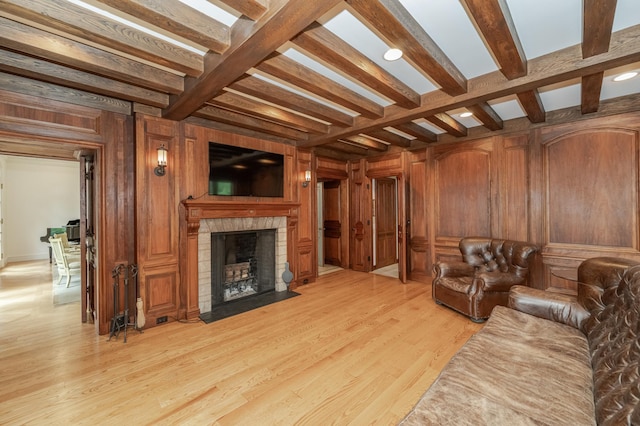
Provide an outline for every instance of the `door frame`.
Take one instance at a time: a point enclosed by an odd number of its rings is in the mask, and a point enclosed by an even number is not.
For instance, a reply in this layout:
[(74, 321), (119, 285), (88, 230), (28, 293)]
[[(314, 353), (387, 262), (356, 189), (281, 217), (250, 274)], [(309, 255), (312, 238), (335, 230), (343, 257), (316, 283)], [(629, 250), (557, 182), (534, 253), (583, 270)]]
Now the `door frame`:
[[(408, 279), (408, 272), (409, 268), (408, 261), (409, 257), (408, 255), (410, 236), (409, 202), (408, 179), (408, 175), (403, 172), (386, 172), (383, 170), (377, 170), (374, 172), (368, 171), (366, 175), (369, 180), (384, 178), (395, 177), (397, 181), (396, 187), (397, 229), (398, 255), (398, 277), (402, 283), (406, 283)], [(373, 231), (369, 237), (370, 251), (373, 246), (374, 240)], [(373, 210), (368, 213), (373, 214)], [(371, 205), (372, 210), (374, 205)]]
[[(342, 234), (341, 251), (341, 267), (348, 269), (350, 264), (350, 234), (349, 230), (350, 208), (350, 199), (349, 194), (350, 180), (346, 172), (330, 169), (316, 168), (316, 182), (318, 186), (326, 181), (340, 181), (341, 212), (340, 213)], [(320, 238), (317, 231), (321, 228), (321, 224), (317, 212), (314, 215), (314, 232), (316, 238)], [(316, 210), (319, 211), (324, 208), (324, 200), (318, 198), (318, 191), (316, 190), (314, 195), (316, 199)], [(324, 258), (324, 250), (320, 253), (318, 240), (316, 243), (316, 256), (315, 263), (319, 264), (320, 255)], [(318, 269), (316, 266), (316, 278), (318, 275)], [(322, 238), (324, 238), (324, 232), (322, 232)], [(324, 189), (322, 193), (324, 198)]]

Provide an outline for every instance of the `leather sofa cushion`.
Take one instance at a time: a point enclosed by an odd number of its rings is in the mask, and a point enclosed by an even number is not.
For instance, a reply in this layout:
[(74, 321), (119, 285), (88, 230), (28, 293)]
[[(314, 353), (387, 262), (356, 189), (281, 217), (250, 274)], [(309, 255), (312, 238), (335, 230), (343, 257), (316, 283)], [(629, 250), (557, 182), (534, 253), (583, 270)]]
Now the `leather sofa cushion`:
[(497, 306), (483, 329), (474, 335), (454, 356), (433, 384), (401, 424), (406, 425), (466, 425), (489, 424), (495, 425), (566, 424), (595, 425), (595, 410), (593, 396), (593, 383), (588, 342), (583, 334), (575, 328), (526, 314), (501, 306)]

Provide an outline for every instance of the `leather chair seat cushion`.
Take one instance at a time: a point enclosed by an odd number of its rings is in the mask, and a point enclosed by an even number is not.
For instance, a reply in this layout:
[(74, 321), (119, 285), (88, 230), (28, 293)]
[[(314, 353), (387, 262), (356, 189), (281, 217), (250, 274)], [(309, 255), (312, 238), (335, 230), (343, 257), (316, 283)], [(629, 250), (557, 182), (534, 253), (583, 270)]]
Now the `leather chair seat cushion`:
[(438, 280), (436, 285), (449, 289), (456, 292), (466, 294), (473, 281), (473, 277), (443, 277)]
[(585, 335), (575, 328), (532, 316), (501, 306), (496, 306), (484, 328), (474, 335), (454, 356), (432, 385), (401, 424), (406, 425), (475, 425), (479, 424), (506, 425), (526, 425), (555, 424), (595, 425), (595, 406), (593, 398), (593, 381), (588, 342)]

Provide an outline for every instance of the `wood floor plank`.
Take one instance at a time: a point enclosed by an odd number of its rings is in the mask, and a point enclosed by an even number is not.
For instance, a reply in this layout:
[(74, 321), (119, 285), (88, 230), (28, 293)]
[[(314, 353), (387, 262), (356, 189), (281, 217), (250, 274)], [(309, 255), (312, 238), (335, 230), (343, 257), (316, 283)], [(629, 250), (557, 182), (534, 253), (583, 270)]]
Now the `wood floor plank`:
[(95, 335), (94, 326), (80, 324), (80, 304), (52, 305), (53, 275), (48, 261), (16, 263), (0, 270), (0, 424), (101, 424), (108, 423), (237, 425), (242, 424), (280, 425), (301, 424), (395, 424), (407, 413), (433, 381), (446, 362), (481, 326), (454, 312), (433, 303), (429, 285), (413, 282), (403, 284), (393, 277), (342, 270), (321, 276), (317, 282), (297, 289), (300, 296), (209, 324), (198, 322), (173, 322), (138, 333), (130, 329), (127, 342)]

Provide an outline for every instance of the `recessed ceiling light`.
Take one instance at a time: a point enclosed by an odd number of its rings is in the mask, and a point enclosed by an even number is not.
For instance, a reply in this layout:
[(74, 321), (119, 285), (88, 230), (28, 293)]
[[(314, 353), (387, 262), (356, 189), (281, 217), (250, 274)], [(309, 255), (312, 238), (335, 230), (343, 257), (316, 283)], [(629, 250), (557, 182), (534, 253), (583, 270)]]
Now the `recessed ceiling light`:
[(638, 72), (634, 72), (629, 72), (621, 74), (617, 76), (613, 79), (614, 81), (618, 82), (630, 79), (636, 77), (638, 74)]
[(383, 56), (385, 60), (390, 61), (394, 61), (399, 59), (402, 57), (403, 53), (400, 49), (394, 48), (390, 48), (392, 49), (387, 50)]
[(471, 112), (464, 112), (459, 115), (461, 118), (465, 118), (470, 117), (474, 114)]

